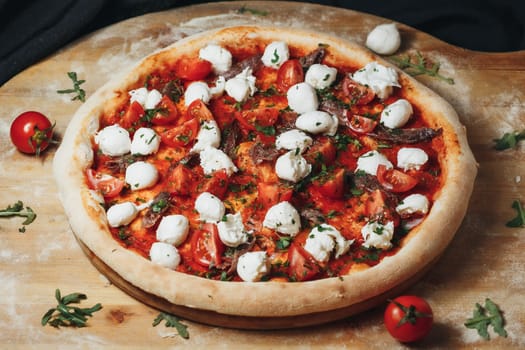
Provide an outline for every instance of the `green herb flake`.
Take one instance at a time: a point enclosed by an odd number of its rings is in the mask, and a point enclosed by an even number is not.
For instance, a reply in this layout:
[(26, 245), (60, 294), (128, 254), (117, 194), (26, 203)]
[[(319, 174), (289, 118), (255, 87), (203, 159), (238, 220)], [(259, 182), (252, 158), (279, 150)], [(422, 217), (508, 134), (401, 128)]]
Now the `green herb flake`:
[(478, 303), (476, 303), (472, 318), (467, 319), (464, 325), (470, 329), (476, 329), (479, 335), (486, 340), (490, 340), (490, 336), (487, 328), (492, 325), (494, 332), (503, 337), (507, 337), (507, 333), (504, 327), (504, 320), (501, 312), (496, 304), (487, 297), (485, 300), (485, 306), (483, 307)]
[(48, 324), (56, 328), (63, 327), (85, 327), (87, 324), (88, 317), (92, 317), (93, 313), (102, 309), (100, 302), (89, 308), (82, 308), (74, 306), (70, 306), (70, 304), (79, 303), (83, 300), (87, 299), (87, 295), (80, 293), (72, 293), (62, 297), (59, 289), (56, 289), (55, 293), (55, 297), (58, 303), (56, 307), (48, 310), (41, 319), (42, 327)]
[(18, 201), (12, 205), (9, 205), (7, 208), (0, 210), (0, 217), (12, 217), (16, 216), (20, 217), (24, 217), (26, 219), (22, 223), (23, 227), (19, 228), (19, 232), (24, 233), (25, 231), (25, 226), (31, 224), (35, 220), (37, 215), (31, 208), (27, 206), (24, 209), (24, 205), (22, 201)]
[(506, 225), (508, 227), (524, 227), (525, 225), (525, 212), (521, 203), (519, 200), (515, 200), (512, 204), (512, 208), (516, 210), (517, 214), (517, 216), (513, 219), (507, 222)]
[(504, 134), (501, 138), (492, 140), (496, 143), (494, 145), (494, 149), (500, 151), (498, 150), (503, 150), (510, 149), (514, 148), (520, 141), (525, 140), (525, 130), (520, 131), (522, 132), (516, 132), (504, 133)]
[(67, 74), (70, 79), (72, 80), (73, 84), (73, 88), (69, 89), (57, 90), (57, 93), (62, 94), (68, 94), (73, 93), (77, 94), (72, 97), (73, 102), (75, 100), (79, 100), (83, 102), (85, 102), (85, 91), (79, 86), (85, 82), (85, 80), (78, 80), (76, 72), (68, 72)]
[(404, 57), (395, 57), (397, 56), (390, 57), (390, 61), (391, 61), (409, 74), (413, 76), (424, 75), (437, 78), (451, 85), (455, 84), (454, 79), (439, 74), (440, 63), (435, 63), (429, 64), (419, 51), (416, 51), (415, 57), (408, 55)]
[(187, 330), (187, 326), (182, 323), (181, 323), (179, 318), (171, 314), (161, 312), (154, 320), (152, 324), (153, 328), (159, 324), (164, 320), (165, 322), (165, 326), (168, 327), (172, 327), (176, 328), (177, 332), (181, 337), (185, 339), (189, 339), (189, 333)]

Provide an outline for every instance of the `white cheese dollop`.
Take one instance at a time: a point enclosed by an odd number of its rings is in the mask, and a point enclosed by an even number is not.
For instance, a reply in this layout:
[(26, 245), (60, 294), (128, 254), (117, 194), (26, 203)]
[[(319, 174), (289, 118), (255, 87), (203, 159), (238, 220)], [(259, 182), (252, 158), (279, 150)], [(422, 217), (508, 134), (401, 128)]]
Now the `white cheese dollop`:
[(272, 229), (276, 231), (287, 235), (294, 236), (300, 231), (301, 227), (301, 222), (300, 216), (296, 209), (287, 201), (283, 201), (273, 206), (268, 210), (266, 214), (263, 222), (263, 226)]
[(156, 107), (162, 98), (162, 94), (156, 89), (148, 90), (144, 87), (142, 87), (137, 89), (129, 91), (128, 93), (130, 97), (130, 103), (137, 101), (145, 109), (152, 109)]
[(314, 227), (311, 231), (305, 243), (304, 247), (317, 261), (324, 262), (328, 261), (333, 250), (335, 250), (335, 259), (348, 252), (353, 240), (346, 240), (338, 230), (331, 225), (325, 224), (321, 224), (321, 225)]
[(397, 154), (397, 166), (405, 171), (413, 169), (418, 170), (427, 162), (429, 158), (426, 152), (419, 148), (408, 147), (404, 147), (399, 150)]
[(380, 99), (386, 99), (393, 91), (393, 87), (400, 87), (397, 72), (392, 68), (384, 66), (375, 62), (370, 62), (364, 67), (355, 72), (352, 76), (352, 79), (363, 85), (366, 85), (370, 87)]
[(160, 138), (158, 134), (154, 130), (150, 128), (140, 127), (134, 134), (130, 149), (131, 154), (148, 155), (153, 154), (157, 152), (159, 148), (160, 144)]
[(429, 201), (427, 197), (421, 194), (411, 194), (403, 199), (396, 207), (396, 212), (402, 216), (410, 215), (415, 213), (420, 214), (427, 214), (429, 209)]
[(108, 224), (112, 227), (117, 227), (124, 226), (130, 223), (134, 220), (138, 213), (138, 210), (135, 204), (131, 202), (123, 202), (114, 205), (109, 208), (106, 213)]
[(126, 183), (130, 185), (131, 190), (138, 190), (150, 187), (156, 183), (158, 179), (158, 172), (155, 166), (147, 162), (142, 161), (138, 161), (131, 164), (126, 168), (125, 179)]
[(310, 84), (303, 82), (291, 86), (287, 92), (287, 99), (289, 107), (293, 110), (298, 113), (304, 113), (317, 110), (319, 103), (316, 91)]
[(296, 150), (292, 150), (282, 155), (276, 160), (275, 167), (275, 171), (277, 175), (280, 179), (287, 180), (293, 182), (297, 182), (307, 176), (311, 171), (312, 167), (300, 153)]
[(277, 69), (286, 61), (289, 59), (289, 49), (287, 43), (283, 41), (273, 41), (266, 47), (261, 60), (265, 66)]
[(216, 74), (220, 74), (226, 72), (231, 68), (232, 64), (232, 54), (226, 49), (217, 44), (212, 43), (199, 50), (199, 58), (209, 61), (212, 65), (213, 69)]
[(392, 129), (401, 127), (405, 125), (408, 121), (413, 113), (413, 108), (409, 101), (405, 99), (400, 99), (385, 107), (381, 114), (380, 122), (387, 127)]
[(395, 53), (399, 48), (401, 43), (401, 37), (398, 29), (395, 23), (388, 23), (386, 24), (381, 24), (377, 26), (368, 34), (365, 45), (370, 49), (375, 52), (381, 55), (391, 55)]
[(393, 168), (393, 164), (388, 160), (386, 156), (382, 154), (375, 150), (372, 150), (360, 156), (357, 161), (357, 166), (356, 171), (363, 171), (371, 175), (377, 175), (377, 168), (380, 164), (385, 165), (386, 168), (389, 169)]
[(301, 114), (296, 120), (295, 126), (299, 129), (313, 134), (323, 134), (333, 136), (336, 134), (338, 126), (338, 118), (326, 112), (322, 111), (312, 111)]
[(215, 120), (207, 120), (201, 124), (199, 132), (197, 136), (197, 140), (193, 147), (192, 146), (191, 152), (195, 152), (197, 153), (203, 151), (207, 147), (219, 148), (221, 140), (221, 132)]
[(210, 175), (214, 172), (218, 170), (224, 169), (229, 176), (238, 170), (232, 160), (221, 150), (208, 146), (200, 152), (200, 164), (203, 169), (205, 175)]
[(225, 213), (225, 205), (219, 198), (208, 192), (202, 192), (196, 199), (194, 204), (195, 210), (199, 213), (201, 221), (215, 223), (219, 221), (224, 217)]
[(227, 246), (232, 247), (236, 247), (242, 244), (247, 242), (249, 237), (246, 231), (243, 223), (242, 218), (240, 212), (235, 214), (227, 214), (217, 225), (219, 237), (222, 242)]
[(308, 69), (305, 75), (305, 82), (309, 84), (316, 89), (323, 89), (329, 87), (335, 81), (337, 74), (337, 69), (323, 64), (312, 64)]
[(256, 78), (252, 73), (252, 68), (246, 68), (240, 73), (234, 77), (226, 81), (225, 86), (225, 90), (228, 95), (233, 98), (238, 102), (242, 102), (257, 91), (255, 84)]
[(128, 131), (117, 124), (113, 124), (115, 125), (108, 126), (99, 131), (95, 136), (95, 141), (98, 145), (103, 154), (111, 156), (118, 156), (123, 155), (130, 152), (131, 146), (131, 140)]
[(237, 265), (237, 272), (239, 276), (243, 281), (250, 282), (254, 282), (258, 281), (269, 272), (270, 266), (268, 258), (265, 251), (254, 251), (245, 253), (239, 257)]
[(295, 150), (298, 149), (302, 153), (306, 149), (313, 143), (313, 139), (302, 131), (297, 129), (293, 129), (282, 133), (277, 136), (275, 143), (277, 149)]
[(393, 238), (394, 230), (394, 224), (391, 220), (385, 225), (375, 221), (371, 221), (361, 228), (361, 233), (364, 240), (363, 247), (368, 248), (373, 247), (381, 249), (390, 249), (392, 246), (391, 239)]
[(185, 94), (184, 92), (185, 105), (188, 106), (194, 101), (200, 99), (206, 104), (208, 104), (212, 96), (210, 89), (206, 83), (201, 81), (196, 81), (191, 83), (190, 83), (186, 89)]
[(156, 242), (152, 244), (149, 254), (151, 261), (156, 264), (170, 269), (174, 269), (181, 263), (181, 258), (177, 248), (170, 244), (162, 242)]
[(156, 237), (157, 241), (164, 242), (172, 245), (177, 246), (183, 243), (186, 239), (188, 235), (189, 231), (189, 222), (187, 218), (183, 215), (177, 214), (172, 214), (174, 215), (163, 216), (157, 228), (156, 233)]

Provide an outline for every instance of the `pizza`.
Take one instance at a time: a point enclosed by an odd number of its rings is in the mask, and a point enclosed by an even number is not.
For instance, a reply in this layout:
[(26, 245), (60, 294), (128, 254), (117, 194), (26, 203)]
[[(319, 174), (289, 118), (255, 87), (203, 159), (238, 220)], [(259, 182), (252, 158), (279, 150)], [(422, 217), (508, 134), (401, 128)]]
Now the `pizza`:
[(78, 110), (68, 126), (54, 160), (54, 170), (61, 200), (74, 234), (92, 258), (99, 262), (117, 284), (143, 300), (153, 296), (168, 311), (189, 311), (184, 315), (207, 314), (201, 321), (229, 326), (232, 319), (257, 320), (254, 327), (283, 327), (317, 323), (350, 315), (385, 300), (387, 296), (414, 281), (439, 258), (459, 227), (466, 212), (476, 173), (476, 164), (467, 142), (466, 132), (453, 108), (435, 93), (363, 47), (334, 36), (288, 28), (245, 26), (218, 29), (190, 36), (144, 58), (99, 89)]

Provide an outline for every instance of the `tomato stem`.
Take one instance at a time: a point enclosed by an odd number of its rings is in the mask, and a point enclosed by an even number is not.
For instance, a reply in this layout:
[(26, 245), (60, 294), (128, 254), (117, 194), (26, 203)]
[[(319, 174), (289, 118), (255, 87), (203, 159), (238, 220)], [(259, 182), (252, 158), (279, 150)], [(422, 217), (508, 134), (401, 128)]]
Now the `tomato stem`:
[(416, 324), (418, 318), (428, 318), (432, 317), (432, 315), (427, 313), (425, 313), (418, 311), (414, 305), (410, 304), (408, 307), (394, 300), (390, 300), (388, 301), (393, 303), (402, 310), (405, 314), (401, 320), (398, 323), (396, 327), (400, 327), (404, 324), (408, 322), (412, 325)]

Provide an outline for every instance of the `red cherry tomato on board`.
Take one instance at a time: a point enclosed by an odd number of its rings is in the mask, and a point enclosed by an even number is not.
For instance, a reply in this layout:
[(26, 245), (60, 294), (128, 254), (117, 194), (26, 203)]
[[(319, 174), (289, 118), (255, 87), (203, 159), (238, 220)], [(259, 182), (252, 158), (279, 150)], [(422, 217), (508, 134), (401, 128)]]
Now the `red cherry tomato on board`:
[(282, 64), (277, 73), (277, 78), (276, 82), (277, 88), (281, 93), (286, 93), (290, 87), (296, 84), (304, 81), (304, 74), (303, 69), (299, 61), (300, 60), (293, 59), (286, 61)]
[(29, 111), (21, 114), (15, 118), (10, 127), (10, 137), (12, 142), (18, 150), (24, 153), (40, 155), (40, 153), (46, 149), (52, 141), (53, 135), (53, 130), (54, 126), (46, 116), (39, 112), (33, 111)]
[(422, 339), (428, 334), (432, 327), (433, 323), (433, 313), (431, 307), (425, 300), (420, 297), (411, 295), (397, 297), (391, 301), (385, 310), (384, 317), (384, 324), (389, 333), (396, 339), (405, 343), (417, 341)]

